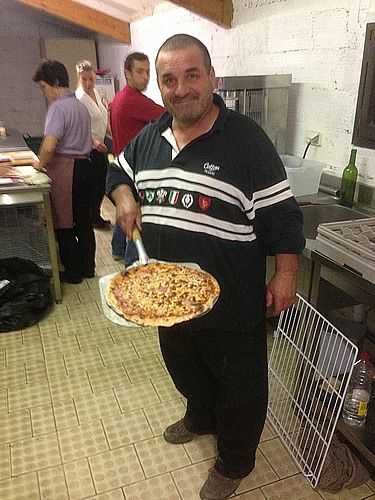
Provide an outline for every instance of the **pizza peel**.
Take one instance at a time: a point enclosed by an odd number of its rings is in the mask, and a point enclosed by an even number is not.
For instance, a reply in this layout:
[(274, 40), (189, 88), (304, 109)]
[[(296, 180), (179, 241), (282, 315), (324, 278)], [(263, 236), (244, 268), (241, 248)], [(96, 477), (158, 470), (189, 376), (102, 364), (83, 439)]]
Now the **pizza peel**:
[(132, 237), (138, 253), (138, 264), (136, 265), (146, 265), (149, 261), (149, 257), (144, 246), (142, 238), (139, 230), (135, 225), (134, 227)]
[[(114, 323), (128, 327), (137, 328), (141, 328), (141, 326), (137, 324), (127, 320), (123, 317), (115, 312), (113, 309), (108, 306), (106, 298), (106, 288), (111, 278), (118, 274), (118, 270), (117, 272), (104, 276), (99, 279), (99, 286), (101, 298), (103, 313), (108, 319)], [(130, 269), (150, 263), (170, 263), (165, 261), (149, 258), (145, 248), (143, 242), (140, 232), (137, 227), (134, 227), (132, 235), (138, 254), (138, 260), (122, 271), (123, 275)], [(201, 267), (195, 263), (179, 263), (177, 264), (195, 269), (201, 270)]]

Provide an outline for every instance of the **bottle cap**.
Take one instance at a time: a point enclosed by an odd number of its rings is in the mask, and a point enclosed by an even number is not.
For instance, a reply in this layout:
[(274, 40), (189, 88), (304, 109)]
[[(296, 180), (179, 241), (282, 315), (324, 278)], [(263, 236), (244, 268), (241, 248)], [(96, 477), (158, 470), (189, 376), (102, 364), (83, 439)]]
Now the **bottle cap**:
[(370, 358), (369, 354), (365, 352), (362, 352), (361, 356), (361, 360), (369, 360)]

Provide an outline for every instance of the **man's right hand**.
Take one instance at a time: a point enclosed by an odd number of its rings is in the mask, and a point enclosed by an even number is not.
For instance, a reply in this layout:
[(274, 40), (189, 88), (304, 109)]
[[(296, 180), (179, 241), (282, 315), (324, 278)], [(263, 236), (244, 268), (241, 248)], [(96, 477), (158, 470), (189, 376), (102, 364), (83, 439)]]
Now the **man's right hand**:
[(141, 229), (141, 213), (140, 208), (134, 197), (131, 187), (127, 185), (121, 185), (112, 191), (111, 196), (116, 205), (116, 220), (126, 235), (127, 239), (132, 240), (132, 235), (134, 226), (137, 226), (140, 231)]

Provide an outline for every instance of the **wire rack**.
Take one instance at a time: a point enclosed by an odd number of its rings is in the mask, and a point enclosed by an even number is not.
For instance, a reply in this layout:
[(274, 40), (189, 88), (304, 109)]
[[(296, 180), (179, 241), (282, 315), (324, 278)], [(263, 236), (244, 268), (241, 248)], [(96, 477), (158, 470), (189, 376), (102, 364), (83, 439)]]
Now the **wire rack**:
[(263, 127), (265, 126), (265, 111), (264, 107), (265, 105), (264, 90), (246, 90), (246, 98), (248, 102), (247, 108), (245, 114), (254, 120), (258, 124)]
[(42, 204), (15, 207), (0, 207), (0, 258), (18, 257), (30, 260), (34, 262), (47, 270), (51, 268), (51, 262), (47, 234), (44, 209)]
[(298, 294), (295, 306), (281, 313), (269, 361), (269, 395), (268, 418), (300, 469), (313, 487), (317, 485), (341, 410), (348, 384), (358, 352), (357, 347)]

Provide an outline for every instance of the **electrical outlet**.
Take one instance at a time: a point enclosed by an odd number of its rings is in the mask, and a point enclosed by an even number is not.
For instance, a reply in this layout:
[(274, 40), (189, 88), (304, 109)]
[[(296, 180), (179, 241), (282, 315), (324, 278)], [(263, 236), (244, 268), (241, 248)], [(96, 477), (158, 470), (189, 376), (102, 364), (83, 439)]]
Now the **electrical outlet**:
[(319, 132), (310, 130), (306, 130), (305, 137), (305, 142), (308, 143), (311, 141), (311, 145), (317, 146), (321, 146), (321, 140), (322, 134)]

